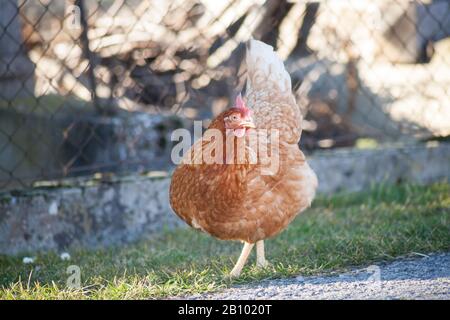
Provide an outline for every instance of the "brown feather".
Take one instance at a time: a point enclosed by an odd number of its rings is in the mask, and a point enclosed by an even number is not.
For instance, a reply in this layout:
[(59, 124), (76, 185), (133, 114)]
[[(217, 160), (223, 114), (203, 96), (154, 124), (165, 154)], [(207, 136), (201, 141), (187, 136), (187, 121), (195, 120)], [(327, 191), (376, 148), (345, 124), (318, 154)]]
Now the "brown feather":
[[(311, 170), (298, 146), (301, 133), (302, 115), (290, 88), (291, 80), (281, 61), (276, 56), (271, 47), (253, 39), (247, 56), (248, 78), (247, 107), (252, 110), (253, 116), (257, 129), (276, 129), (280, 134), (279, 155), (279, 169), (271, 175), (262, 175), (261, 170), (266, 166), (260, 157), (255, 165), (251, 161), (251, 150), (245, 149), (245, 164), (191, 164), (185, 159), (174, 171), (170, 188), (170, 203), (175, 213), (190, 225), (220, 239), (245, 241), (251, 243), (271, 237), (282, 231), (299, 213), (310, 205), (315, 195), (318, 183), (315, 173)], [(201, 159), (203, 150), (213, 149), (218, 141), (204, 141), (198, 140), (186, 155)], [(224, 118), (240, 110), (233, 108), (226, 111), (213, 120), (208, 129), (218, 129), (225, 135)], [(236, 149), (243, 138), (248, 142), (252, 137), (252, 132), (241, 138), (234, 138), (233, 144)], [(224, 156), (226, 153), (226, 143), (222, 141)]]

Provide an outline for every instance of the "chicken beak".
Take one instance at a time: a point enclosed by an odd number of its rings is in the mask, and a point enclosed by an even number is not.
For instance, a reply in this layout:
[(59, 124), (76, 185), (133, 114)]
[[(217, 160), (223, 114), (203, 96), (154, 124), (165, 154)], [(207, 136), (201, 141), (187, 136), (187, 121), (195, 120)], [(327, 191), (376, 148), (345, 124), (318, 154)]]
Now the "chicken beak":
[(245, 128), (256, 128), (255, 123), (254, 125), (253, 121), (242, 121), (239, 126)]

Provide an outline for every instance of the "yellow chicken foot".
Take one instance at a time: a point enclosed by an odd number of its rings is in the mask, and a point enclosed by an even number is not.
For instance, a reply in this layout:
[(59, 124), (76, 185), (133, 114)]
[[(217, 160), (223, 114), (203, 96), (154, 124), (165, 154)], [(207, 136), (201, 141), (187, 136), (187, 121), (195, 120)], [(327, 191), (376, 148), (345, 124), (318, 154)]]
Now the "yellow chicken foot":
[(239, 277), (244, 266), (252, 249), (254, 245), (254, 243), (249, 243), (245, 242), (242, 251), (236, 264), (232, 270), (229, 277), (234, 278)]
[(269, 264), (265, 258), (264, 244), (264, 240), (261, 240), (256, 242), (256, 247), (257, 259), (256, 263), (257, 267), (266, 268)]

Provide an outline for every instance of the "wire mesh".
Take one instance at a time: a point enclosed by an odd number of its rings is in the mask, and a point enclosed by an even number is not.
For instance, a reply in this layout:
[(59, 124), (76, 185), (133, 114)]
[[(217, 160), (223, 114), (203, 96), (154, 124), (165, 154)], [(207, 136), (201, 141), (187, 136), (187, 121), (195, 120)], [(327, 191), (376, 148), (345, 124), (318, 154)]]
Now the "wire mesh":
[(112, 173), (116, 174), (170, 169), (171, 130), (183, 126), (189, 128), (192, 121), (212, 118), (230, 105), (230, 99), (245, 88), (244, 43), (252, 36), (274, 46), (292, 76), (294, 92), (305, 116), (301, 148), (307, 151), (343, 147), (366, 147), (395, 142), (407, 143), (433, 139), (445, 139), (450, 133), (450, 3), (446, 1), (381, 0), (377, 1), (353, 0), (346, 1), (204, 0), (167, 1), (151, 0), (75, 0), (71, 1), (41, 0), (5, 0), (0, 15), (0, 190), (32, 186), (42, 180), (57, 180), (74, 176)]

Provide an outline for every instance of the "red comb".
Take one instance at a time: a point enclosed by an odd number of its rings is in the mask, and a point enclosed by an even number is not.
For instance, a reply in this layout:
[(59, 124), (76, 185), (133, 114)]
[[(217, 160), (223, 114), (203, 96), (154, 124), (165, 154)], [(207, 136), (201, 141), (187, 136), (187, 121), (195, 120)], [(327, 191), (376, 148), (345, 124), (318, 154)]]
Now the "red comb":
[(248, 108), (247, 108), (243, 99), (241, 93), (236, 97), (235, 106), (235, 107), (241, 110), (245, 116), (247, 116), (251, 114), (251, 110)]

